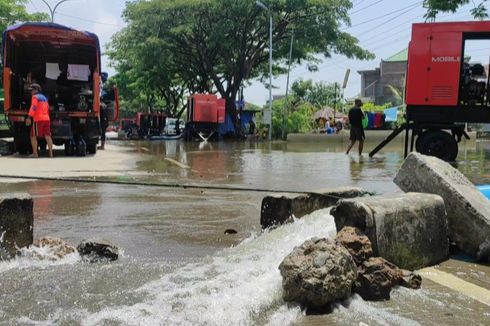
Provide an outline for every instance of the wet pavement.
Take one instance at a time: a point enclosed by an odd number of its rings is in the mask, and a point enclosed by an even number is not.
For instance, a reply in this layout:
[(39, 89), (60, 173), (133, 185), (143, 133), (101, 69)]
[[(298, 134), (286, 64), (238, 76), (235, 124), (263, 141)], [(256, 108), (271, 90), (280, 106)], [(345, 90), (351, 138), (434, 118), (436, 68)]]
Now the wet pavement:
[[(259, 225), (262, 192), (165, 187), (177, 184), (301, 191), (348, 186), (359, 186), (379, 194), (399, 191), (392, 180), (402, 162), (403, 154), (400, 146), (389, 147), (373, 159), (344, 154), (343, 145), (287, 143), (185, 143), (177, 141), (162, 142), (113, 142), (105, 153), (88, 158), (74, 158), (76, 167), (69, 165), (70, 160), (59, 158), (59, 162), (42, 159), (46, 167), (39, 170), (24, 166), (28, 173), (20, 168), (22, 158), (0, 158), (3, 173), (35, 175), (40, 172), (49, 177), (58, 169), (66, 176), (94, 177), (102, 183), (90, 184), (81, 182), (33, 181), (0, 184), (0, 192), (28, 191), (35, 200), (35, 238), (48, 235), (62, 238), (75, 245), (86, 238), (101, 237), (109, 239), (124, 249), (123, 257), (117, 263), (88, 265), (75, 255), (58, 262), (41, 261), (27, 255), (10, 262), (0, 262), (0, 325), (194, 325), (319, 324), (357, 325), (361, 322), (371, 325), (433, 325), (490, 324), (490, 306), (426, 279), (420, 292), (397, 288), (389, 302), (368, 303), (359, 298), (338, 305), (331, 315), (307, 316), (297, 308), (285, 305), (280, 298), (280, 277), (277, 267), (284, 256), (295, 246), (312, 236), (333, 235), (335, 227), (327, 211), (290, 225), (262, 234)], [(490, 142), (461, 149), (457, 167), (475, 184), (490, 183)], [(459, 257), (441, 265), (438, 269), (490, 291), (490, 267), (464, 261)], [(105, 184), (104, 180), (127, 182), (150, 182), (161, 187)], [(104, 165), (104, 156), (110, 157), (112, 168)], [(224, 234), (226, 229), (236, 229), (238, 234)], [(95, 167), (91, 166), (95, 159), (102, 161)]]

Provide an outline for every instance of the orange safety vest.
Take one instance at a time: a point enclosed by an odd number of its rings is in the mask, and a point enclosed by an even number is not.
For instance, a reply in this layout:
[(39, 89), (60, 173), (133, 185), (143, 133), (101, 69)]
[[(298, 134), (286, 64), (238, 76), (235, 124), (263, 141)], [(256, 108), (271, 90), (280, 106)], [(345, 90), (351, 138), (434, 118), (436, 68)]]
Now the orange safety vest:
[(29, 116), (33, 118), (34, 122), (49, 121), (50, 121), (49, 112), (49, 104), (47, 98), (42, 94), (38, 93), (38, 94), (33, 95), (31, 101), (31, 106), (29, 112)]

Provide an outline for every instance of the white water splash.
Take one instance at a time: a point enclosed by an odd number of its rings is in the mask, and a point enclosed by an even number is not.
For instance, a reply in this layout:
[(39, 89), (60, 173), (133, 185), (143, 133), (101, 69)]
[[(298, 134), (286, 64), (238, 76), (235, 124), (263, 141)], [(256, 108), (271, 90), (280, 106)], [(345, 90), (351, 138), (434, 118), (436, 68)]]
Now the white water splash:
[(147, 284), (137, 291), (146, 294), (146, 300), (130, 306), (108, 308), (88, 316), (82, 320), (82, 325), (101, 325), (110, 321), (128, 325), (254, 325), (258, 324), (289, 325), (303, 316), (299, 308), (287, 308), (282, 299), (282, 280), (278, 267), (285, 256), (291, 252), (294, 247), (313, 237), (332, 237), (335, 233), (335, 225), (328, 209), (315, 212), (309, 216), (264, 234), (251, 240), (247, 240), (238, 246), (225, 251), (203, 263), (188, 265), (156, 281)]
[(80, 262), (81, 258), (77, 252), (69, 254), (62, 258), (58, 257), (51, 247), (44, 246), (46, 247), (29, 246), (31, 247), (19, 249), (20, 255), (10, 260), (4, 261), (0, 261), (0, 274), (13, 269), (43, 268), (53, 266), (68, 264), (73, 264)]
[[(390, 310), (376, 307), (372, 304), (363, 300), (359, 295), (355, 294), (353, 297), (347, 300), (342, 304), (336, 304), (334, 313), (342, 315), (346, 320), (367, 319), (374, 321), (376, 325), (385, 326), (397, 325), (410, 326), (421, 326), (418, 322), (398, 315), (389, 311)], [(367, 322), (368, 325), (371, 322)]]

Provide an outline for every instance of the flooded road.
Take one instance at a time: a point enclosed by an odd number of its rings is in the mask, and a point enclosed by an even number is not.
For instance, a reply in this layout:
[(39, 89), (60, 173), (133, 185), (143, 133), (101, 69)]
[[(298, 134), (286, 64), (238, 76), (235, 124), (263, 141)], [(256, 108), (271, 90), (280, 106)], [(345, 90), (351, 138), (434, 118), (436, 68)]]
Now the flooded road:
[[(0, 325), (285, 325), (289, 324), (310, 325), (357, 325), (361, 322), (371, 325), (486, 325), (490, 324), (490, 306), (426, 280), (421, 291), (396, 289), (390, 302), (368, 303), (357, 297), (338, 305), (332, 314), (324, 316), (307, 316), (297, 307), (285, 305), (281, 298), (281, 279), (277, 266), (294, 247), (314, 236), (332, 236), (335, 232), (334, 222), (327, 210), (319, 211), (304, 219), (265, 233), (260, 232), (260, 205), (263, 193), (252, 191), (214, 190), (48, 181), (1, 183), (1, 192), (28, 191), (35, 200), (34, 238), (50, 235), (62, 238), (75, 245), (87, 238), (100, 237), (109, 239), (123, 249), (123, 258), (112, 264), (86, 264), (75, 254), (55, 262), (37, 259), (27, 250), (21, 258), (8, 262), (0, 262)], [(379, 193), (399, 192), (392, 180), (402, 162), (403, 154), (400, 146), (390, 147), (373, 159), (343, 154), (344, 146), (320, 144), (206, 143), (154, 142), (116, 143), (111, 146), (129, 150), (133, 162), (127, 165), (127, 172), (119, 174), (97, 175), (97, 180), (117, 180), (158, 184), (189, 184), (297, 191), (306, 191), (352, 185)], [(472, 148), (461, 149), (457, 167), (473, 182), (479, 184), (490, 183), (490, 146), (484, 143)], [(490, 290), (490, 267), (478, 265), (471, 267), (454, 260), (442, 265), (442, 269)], [(224, 234), (226, 229), (238, 230), (237, 234)]]

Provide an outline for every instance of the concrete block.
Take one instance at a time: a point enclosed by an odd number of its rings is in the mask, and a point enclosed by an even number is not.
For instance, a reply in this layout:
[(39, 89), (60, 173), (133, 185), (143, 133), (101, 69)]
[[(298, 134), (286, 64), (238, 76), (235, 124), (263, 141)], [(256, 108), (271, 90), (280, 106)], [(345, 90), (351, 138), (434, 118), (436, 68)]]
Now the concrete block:
[(416, 193), (385, 196), (379, 196), (342, 200), (333, 208), (331, 212), (335, 219), (337, 232), (346, 226), (353, 226), (358, 228), (367, 235), (373, 246), (374, 256), (380, 256), (404, 269), (417, 269), (439, 263), (447, 259), (449, 255), (449, 247), (447, 231), (447, 221), (445, 207), (443, 199), (436, 195)]
[(342, 187), (333, 189), (324, 189), (313, 192), (309, 194), (277, 194), (269, 195), (263, 198), (261, 209), (261, 226), (265, 228), (286, 223), (292, 220), (292, 217), (300, 218), (317, 210), (333, 206), (342, 198), (353, 198), (366, 195), (366, 191), (360, 188), (352, 187)]
[(449, 236), (465, 253), (483, 260), (488, 258), (490, 242), (490, 201), (460, 172), (447, 163), (434, 157), (425, 156), (417, 153), (412, 153), (406, 159), (394, 180), (397, 185), (404, 191), (414, 191), (435, 194), (441, 196), (445, 202), (448, 216)]
[(10, 194), (0, 194), (0, 259), (8, 259), (14, 256), (19, 252), (17, 248), (28, 247), (33, 243), (33, 202), (31, 196), (25, 193), (14, 193)]

